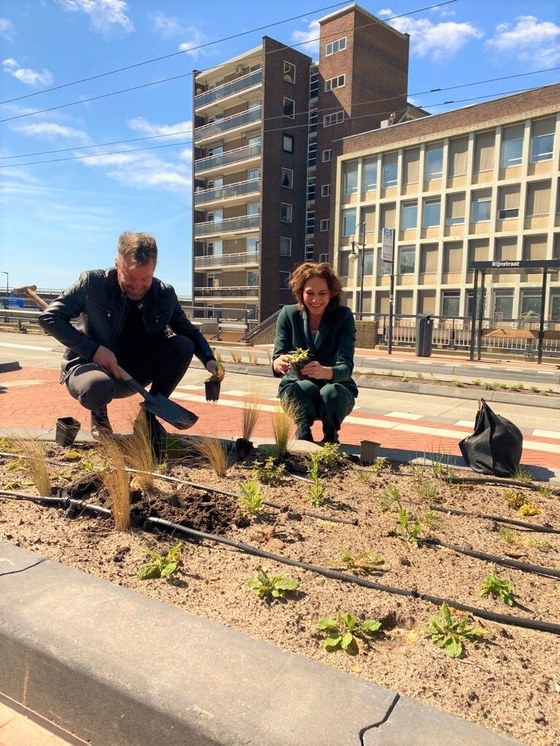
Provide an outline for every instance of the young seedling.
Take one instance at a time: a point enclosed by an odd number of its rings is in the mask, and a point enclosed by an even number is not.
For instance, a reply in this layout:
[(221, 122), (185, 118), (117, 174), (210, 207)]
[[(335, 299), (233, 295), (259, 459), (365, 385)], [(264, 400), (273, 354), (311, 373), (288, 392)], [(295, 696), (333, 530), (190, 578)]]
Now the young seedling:
[(315, 453), (320, 468), (326, 471), (329, 471), (337, 468), (345, 461), (345, 455), (341, 452), (339, 444), (329, 443), (324, 443), (320, 450)]
[(239, 485), (239, 489), (240, 493), (238, 499), (239, 510), (242, 516), (259, 516), (264, 510), (263, 502), (265, 497), (259, 484), (253, 480), (249, 480)]
[(468, 641), (475, 640), (488, 633), (483, 627), (470, 626), (466, 618), (458, 619), (454, 619), (449, 606), (444, 602), (440, 607), (440, 611), (439, 615), (434, 615), (430, 617), (429, 624), (424, 629), (431, 641), (443, 649), (448, 656), (452, 658), (458, 658), (462, 656), (464, 648), (464, 644)]
[(421, 540), (420, 534), (422, 527), (421, 522), (417, 519), (413, 520), (406, 509), (401, 506), (398, 511), (397, 518), (397, 524), (402, 530), (408, 540), (416, 546), (420, 546)]
[(520, 515), (528, 517), (537, 515), (541, 512), (539, 508), (534, 502), (528, 501), (519, 507), (518, 511)]
[(517, 539), (517, 532), (511, 528), (502, 524), (498, 524), (497, 529), (500, 540), (507, 544), (511, 545), (516, 543)]
[(352, 569), (359, 572), (368, 573), (373, 572), (378, 570), (380, 565), (384, 565), (384, 559), (378, 554), (372, 551), (364, 551), (356, 553), (350, 548), (342, 548), (338, 562), (332, 567), (335, 569), (344, 569), (348, 570)]
[(327, 638), (320, 643), (328, 652), (340, 649), (350, 655), (356, 655), (359, 651), (358, 640), (373, 636), (379, 631), (382, 625), (378, 620), (370, 619), (366, 619), (359, 621), (353, 614), (339, 612), (335, 619), (327, 617), (320, 618), (317, 623), (317, 629), (327, 634)]
[(299, 588), (299, 581), (289, 578), (282, 574), (270, 577), (262, 568), (259, 568), (257, 578), (248, 580), (247, 585), (259, 598), (267, 600), (276, 599), (282, 599)]
[(312, 482), (307, 489), (308, 496), (312, 505), (318, 507), (324, 504), (326, 498), (325, 495), (325, 487), (321, 482), (319, 478), (320, 466), (320, 452), (315, 452), (309, 457), (308, 474)]
[(480, 592), (480, 596), (482, 597), (491, 595), (492, 597), (500, 599), (508, 606), (513, 606), (515, 601), (514, 596), (514, 591), (515, 587), (513, 582), (499, 577), (496, 573), (490, 573), (485, 579)]
[(283, 478), (285, 470), (285, 465), (282, 463), (277, 461), (274, 456), (267, 456), (264, 461), (256, 460), (252, 468), (252, 472), (256, 479), (263, 484), (271, 486), (278, 486)]
[(385, 497), (381, 506), (384, 513), (392, 509), (395, 504), (400, 507), (400, 503), (401, 495), (398, 487), (393, 485), (387, 488), (385, 492)]
[(519, 509), (523, 505), (525, 504), (525, 498), (522, 493), (520, 493), (510, 488), (504, 489), (504, 497), (509, 507), (515, 510)]
[(164, 555), (152, 550), (146, 550), (148, 555), (153, 558), (151, 561), (143, 564), (138, 568), (137, 574), (140, 580), (160, 578), (169, 578), (176, 570), (181, 562), (180, 553), (183, 544), (180, 542), (174, 546)]

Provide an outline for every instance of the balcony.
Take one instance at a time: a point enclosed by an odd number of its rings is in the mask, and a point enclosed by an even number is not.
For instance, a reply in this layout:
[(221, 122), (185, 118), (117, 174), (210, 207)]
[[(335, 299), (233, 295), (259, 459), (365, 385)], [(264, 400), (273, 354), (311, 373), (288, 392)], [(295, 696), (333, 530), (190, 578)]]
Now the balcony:
[(204, 107), (222, 100), (226, 98), (245, 91), (262, 83), (262, 68), (241, 77), (223, 84), (212, 89), (197, 95), (194, 99), (195, 110), (197, 111)]
[(252, 108), (239, 113), (195, 128), (194, 133), (194, 138), (196, 145), (202, 141), (221, 136), (225, 133), (254, 123), (260, 121), (262, 114), (262, 107), (260, 106)]
[(243, 197), (246, 195), (260, 192), (260, 185), (261, 181), (258, 177), (257, 179), (248, 180), (231, 184), (215, 189), (203, 189), (195, 191), (194, 202), (195, 206), (203, 205), (218, 201), (233, 201), (237, 198)]
[(213, 235), (219, 235), (232, 232), (251, 231), (260, 229), (260, 215), (249, 215), (234, 218), (230, 218), (219, 221), (212, 221), (199, 223), (195, 224), (194, 229), (195, 240)]
[(211, 299), (240, 298), (257, 298), (259, 293), (257, 286), (240, 286), (218, 287), (211, 287), (199, 286), (194, 288), (194, 297), (198, 300)]
[(194, 261), (195, 270), (222, 268), (253, 265), (258, 265), (260, 257), (260, 252), (243, 252), (243, 253), (197, 256)]
[(210, 156), (196, 160), (194, 164), (194, 171), (197, 175), (204, 172), (217, 169), (221, 171), (234, 170), (242, 161), (249, 161), (260, 157), (262, 148), (260, 143), (257, 145), (249, 145), (234, 149), (223, 153)]

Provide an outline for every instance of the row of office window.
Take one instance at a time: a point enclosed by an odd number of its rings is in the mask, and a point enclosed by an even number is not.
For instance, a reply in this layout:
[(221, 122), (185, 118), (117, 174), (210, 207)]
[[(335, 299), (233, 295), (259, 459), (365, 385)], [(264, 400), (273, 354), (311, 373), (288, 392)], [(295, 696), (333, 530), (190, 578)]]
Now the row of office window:
[[(365, 158), (361, 162), (357, 160), (345, 162), (342, 170), (343, 193), (350, 196), (360, 189), (362, 193), (377, 189), (379, 175), (381, 188), (395, 187), (399, 182), (404, 185), (419, 183), (422, 179), (427, 182), (443, 178), (444, 169), (444, 154), (447, 159), (447, 177), (464, 176), (469, 172), (469, 154), (470, 140), (469, 136), (450, 139), (446, 154), (443, 142), (403, 150), (399, 159), (399, 152), (395, 151)], [(497, 143), (496, 130), (479, 133), (473, 136), (472, 153), (472, 173), (492, 171), (496, 164), (496, 154), (499, 148), (499, 166), (501, 170), (522, 164), (526, 149), (529, 163), (536, 163), (553, 158), (556, 117), (548, 117), (503, 128)]]
[[(468, 223), (478, 223), (491, 220), (493, 204), (496, 203), (496, 219), (500, 222), (521, 217), (530, 218), (549, 215), (552, 211), (560, 214), (560, 184), (557, 194), (557, 203), (554, 207), (551, 203), (552, 191), (552, 180), (529, 181), (524, 185), (518, 184), (499, 186), (494, 189), (473, 189), (469, 194), (465, 191), (450, 193), (442, 197), (405, 201), (400, 202), (399, 229), (404, 230), (441, 226), (443, 209), (443, 221), (446, 226)], [(341, 234), (344, 237), (352, 236), (356, 231), (358, 215), (358, 207), (342, 209)], [(396, 202), (380, 204), (381, 216), (384, 227), (395, 228), (396, 212)], [(375, 207), (367, 206), (361, 210), (362, 220), (366, 218), (370, 224), (375, 220)], [(502, 228), (507, 231), (507, 223)]]

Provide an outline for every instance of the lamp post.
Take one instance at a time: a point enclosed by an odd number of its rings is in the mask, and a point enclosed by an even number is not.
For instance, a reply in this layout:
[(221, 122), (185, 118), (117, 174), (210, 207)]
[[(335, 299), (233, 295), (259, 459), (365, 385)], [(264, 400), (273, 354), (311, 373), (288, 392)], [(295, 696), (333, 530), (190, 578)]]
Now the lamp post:
[[(360, 320), (362, 320), (363, 314), (364, 273), (365, 249), (365, 244), (364, 240), (365, 232), (365, 221), (359, 225), (354, 233), (354, 237), (351, 244), (351, 251), (349, 255), (349, 260), (354, 264), (360, 257), (360, 266), (359, 275), (360, 283), (359, 300), (357, 306), (357, 312)], [(358, 233), (358, 239), (362, 239), (357, 241), (355, 239), (356, 233)]]

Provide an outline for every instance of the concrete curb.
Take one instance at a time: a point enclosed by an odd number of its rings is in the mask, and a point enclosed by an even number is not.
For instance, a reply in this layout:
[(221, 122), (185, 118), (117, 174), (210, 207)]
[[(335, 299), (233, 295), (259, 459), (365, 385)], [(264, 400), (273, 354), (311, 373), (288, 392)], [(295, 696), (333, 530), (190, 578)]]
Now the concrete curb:
[(482, 746), (513, 746), (518, 742), (323, 665), (118, 586), (5, 543), (0, 543), (0, 584), (1, 644), (0, 690), (96, 746), (160, 746), (238, 746), (242, 745), (287, 746), (359, 745), (460, 746), (470, 742)]

